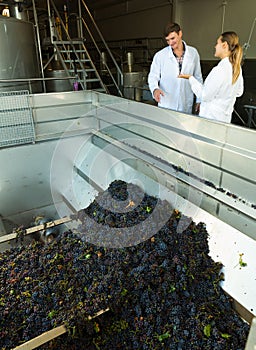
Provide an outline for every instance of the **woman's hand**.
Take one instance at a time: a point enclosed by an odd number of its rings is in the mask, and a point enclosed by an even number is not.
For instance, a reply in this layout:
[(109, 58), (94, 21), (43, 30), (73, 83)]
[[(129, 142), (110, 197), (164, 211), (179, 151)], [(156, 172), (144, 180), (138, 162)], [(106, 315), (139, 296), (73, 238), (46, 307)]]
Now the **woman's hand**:
[(179, 78), (189, 79), (192, 75), (186, 74), (179, 74), (178, 77)]

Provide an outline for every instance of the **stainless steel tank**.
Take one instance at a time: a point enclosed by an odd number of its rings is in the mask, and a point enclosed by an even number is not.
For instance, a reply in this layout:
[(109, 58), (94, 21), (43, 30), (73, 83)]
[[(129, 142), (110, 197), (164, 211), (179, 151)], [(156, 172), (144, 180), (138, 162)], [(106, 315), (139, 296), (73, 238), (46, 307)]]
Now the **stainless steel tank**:
[(144, 78), (143, 73), (144, 72), (137, 69), (135, 64), (134, 66), (134, 56), (132, 52), (128, 52), (127, 55), (127, 66), (126, 68), (128, 71), (124, 73), (123, 77), (124, 81), (124, 85), (123, 83), (124, 89), (124, 97), (128, 98), (129, 99), (133, 99), (137, 101), (141, 101), (142, 95), (142, 90)]
[(14, 17), (14, 18), (26, 21), (28, 21), (28, 16), (26, 11), (24, 11), (23, 4), (24, 0), (15, 0), (9, 4), (8, 3), (8, 7), (10, 12), (10, 17)]
[(73, 89), (71, 80), (66, 79), (67, 75), (67, 74), (64, 69), (59, 68), (59, 69), (48, 68), (45, 72), (45, 77), (48, 78), (53, 78), (53, 80), (47, 80), (46, 83), (46, 88), (47, 92), (59, 92), (72, 91)]
[(125, 72), (124, 75), (124, 97), (128, 98), (129, 99), (133, 99), (137, 101), (141, 101), (142, 94), (143, 80), (143, 73), (142, 71), (134, 72)]
[[(37, 52), (34, 28), (32, 23), (10, 17), (0, 16), (0, 41), (1, 45), (0, 54), (0, 91), (7, 91), (28, 90), (33, 93), (40, 92), (42, 91), (42, 85), (40, 81), (26, 81), (26, 79), (33, 78), (39, 78), (40, 76), (39, 61)], [(10, 82), (5, 80), (11, 80)]]
[(68, 79), (68, 74), (63, 68), (59, 60), (53, 60), (48, 66), (46, 70), (45, 71), (45, 78), (51, 78), (50, 80), (46, 80), (46, 88), (47, 92), (59, 92), (72, 91), (73, 89), (73, 85), (74, 79)]

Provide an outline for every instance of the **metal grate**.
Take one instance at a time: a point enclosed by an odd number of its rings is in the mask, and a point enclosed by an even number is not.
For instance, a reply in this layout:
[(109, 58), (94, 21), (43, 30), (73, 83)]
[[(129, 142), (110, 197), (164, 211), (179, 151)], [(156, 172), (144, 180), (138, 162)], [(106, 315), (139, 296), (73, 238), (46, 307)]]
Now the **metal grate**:
[(29, 143), (35, 141), (35, 132), (32, 114), (32, 110), (29, 104), (29, 91), (25, 90), (20, 91), (0, 92), (0, 147), (16, 145)]

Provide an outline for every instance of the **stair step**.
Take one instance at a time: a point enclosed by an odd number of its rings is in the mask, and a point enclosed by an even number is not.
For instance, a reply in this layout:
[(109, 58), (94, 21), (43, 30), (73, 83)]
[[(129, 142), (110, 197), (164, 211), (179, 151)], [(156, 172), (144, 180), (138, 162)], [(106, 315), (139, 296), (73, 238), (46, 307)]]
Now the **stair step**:
[[(92, 62), (88, 59), (78, 59), (80, 60), (76, 60), (75, 59), (76, 63), (81, 62), (85, 63)], [(71, 61), (73, 64), (74, 60), (66, 59), (65, 60), (64, 58), (64, 62), (70, 63)]]
[(69, 45), (76, 44), (80, 44), (84, 43), (84, 40), (80, 39), (82, 40), (63, 41), (53, 41), (53, 44), (60, 45), (64, 45), (62, 44), (66, 45), (71, 44)]
[(105, 84), (107, 88), (108, 87), (113, 87), (117, 86), (113, 83), (114, 84)]
[(91, 78), (87, 79), (86, 78), (86, 82), (100, 82), (100, 79), (96, 78), (92, 78), (90, 79)]
[[(76, 72), (81, 72), (92, 73), (96, 73), (96, 70), (92, 68), (93, 69), (89, 69), (86, 68), (82, 69), (76, 69)], [(72, 72), (73, 74), (74, 70), (75, 69), (68, 69), (68, 72)]]
[[(76, 69), (76, 72), (79, 73), (84, 72), (88, 72), (88, 70), (86, 69)], [(74, 74), (74, 69), (69, 69), (68, 72), (73, 72)]]
[(97, 89), (93, 89), (93, 91), (104, 92), (105, 92), (107, 91), (103, 88), (95, 88)]
[(85, 67), (85, 71), (88, 72), (95, 72), (97, 71), (93, 68), (88, 68), (90, 69), (86, 68)]
[(63, 50), (59, 50), (60, 52), (65, 53), (85, 53), (86, 55), (86, 51), (84, 50), (74, 49), (76, 50), (67, 50), (61, 49)]

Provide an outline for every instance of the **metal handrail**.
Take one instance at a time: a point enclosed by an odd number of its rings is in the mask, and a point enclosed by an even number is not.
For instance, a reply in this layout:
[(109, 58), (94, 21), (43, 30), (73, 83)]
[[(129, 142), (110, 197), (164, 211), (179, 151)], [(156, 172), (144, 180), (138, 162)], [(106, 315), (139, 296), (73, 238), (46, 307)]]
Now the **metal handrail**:
[(256, 318), (255, 316), (252, 320), (250, 330), (249, 335), (247, 339), (245, 350), (254, 350), (256, 347)]
[[(79, 2), (81, 1), (88, 15), (102, 42), (116, 68), (119, 76), (121, 85), (123, 85), (123, 75), (122, 71), (112, 53), (104, 38), (91, 13), (84, 0), (78, 0)], [(89, 29), (84, 20), (83, 18), (82, 20), (83, 24), (84, 24), (86, 29), (92, 39), (92, 35)], [(99, 47), (98, 46), (94, 39), (93, 38), (93, 42), (98, 52), (100, 53)]]
[[(84, 0), (78, 0), (79, 2), (81, 1), (91, 21), (99, 36), (115, 67), (117, 71), (118, 75), (118, 81), (119, 79), (121, 85), (123, 86), (123, 73), (116, 60), (111, 51), (102, 34), (93, 17), (91, 13)], [(101, 52), (88, 26), (83, 18), (81, 18), (82, 22), (92, 41), (96, 49), (101, 56)], [(119, 88), (107, 64), (105, 62), (105, 66), (111, 78), (115, 85), (118, 90), (120, 96), (122, 96), (122, 93)]]
[[(89, 59), (97, 77), (99, 80), (102, 87), (108, 92), (106, 87), (103, 82), (99, 73), (90, 56), (88, 51), (85, 46), (83, 40), (83, 35), (82, 30), (84, 27), (91, 39), (99, 55), (101, 56), (101, 52), (96, 42), (90, 29), (82, 17), (81, 12), (81, 1), (93, 25), (100, 37), (104, 46), (110, 57), (116, 69), (118, 82), (116, 80), (106, 62), (104, 65), (114, 85), (117, 90), (119, 95), (122, 96), (122, 92), (120, 89), (120, 85), (123, 86), (123, 74), (108, 46), (103, 36), (93, 18), (87, 6), (83, 0), (78, 0), (79, 18), (79, 26), (81, 38), (81, 46)], [(63, 49), (67, 50), (65, 45), (56, 28), (52, 20), (51, 7), (58, 17), (61, 28), (75, 55), (77, 63), (79, 63), (81, 69), (85, 69), (84, 68), (76, 51), (75, 47), (67, 29), (55, 5), (53, 0), (47, 0), (49, 22), (50, 26), (50, 34), (51, 42), (55, 48), (57, 54), (65, 70), (68, 75), (68, 70), (65, 63), (62, 58), (58, 50), (54, 37), (55, 35), (58, 39), (58, 43), (63, 43)], [(70, 63), (75, 72), (75, 68), (70, 56)], [(52, 30), (54, 26), (56, 34), (53, 36)]]
[[(51, 13), (50, 2), (54, 10), (60, 21), (60, 25), (61, 25), (63, 31), (64, 31), (67, 38), (67, 39), (72, 47), (73, 50), (77, 60), (78, 60), (81, 66), (81, 68), (83, 68), (79, 60), (79, 58), (76, 52), (74, 45), (72, 44), (72, 40), (70, 36), (58, 11), (53, 1), (54, 0), (47, 0), (48, 6), (48, 11), (49, 21), (51, 25)], [(58, 32), (56, 29), (56, 34), (58, 38), (59, 42), (61, 42), (64, 49), (64, 50), (68, 50), (67, 49), (63, 41), (59, 36)], [(51, 31), (51, 43), (54, 44), (54, 39)], [(63, 61), (62, 63), (64, 63)]]
[(74, 77), (68, 76), (66, 77), (53, 77), (35, 78), (26, 78), (8, 79), (0, 79), (0, 83), (17, 82), (23, 82), (40, 81), (58, 80), (67, 80), (74, 79)]
[[(87, 30), (88, 34), (89, 34), (91, 39), (94, 44), (95, 47), (99, 54), (100, 56), (101, 54), (101, 52), (90, 30), (84, 19), (82, 17), (82, 22), (84, 26)], [(121, 90), (120, 90), (117, 82), (116, 82), (114, 77), (107, 63), (104, 63), (104, 65), (108, 72), (115, 86), (118, 91), (120, 96), (122, 96), (122, 94)], [(123, 76), (122, 71), (120, 75), (119, 70), (118, 72), (120, 79), (120, 84), (123, 85)]]
[[(77, 53), (74, 43), (76, 40), (74, 41), (70, 36), (68, 31), (65, 26), (63, 21), (55, 5), (53, 0), (47, 0), (48, 6), (48, 10), (49, 22), (51, 26), (51, 16), (50, 3), (59, 20), (62, 29), (65, 34), (67, 40), (72, 49), (73, 52), (76, 58), (76, 60), (79, 64), (81, 69), (84, 70), (84, 67)], [(107, 92), (107, 89), (104, 84), (86, 48), (83, 42), (83, 38), (80, 38), (83, 49), (87, 56), (90, 61), (91, 65), (93, 68), (97, 77), (98, 78), (102, 88)], [(51, 32), (51, 41), (55, 48), (63, 66), (66, 67), (65, 63), (62, 58), (62, 57), (58, 51), (56, 44), (53, 37)], [(64, 50), (68, 52), (65, 43), (60, 37), (58, 32), (56, 29), (56, 36), (58, 37), (58, 41), (62, 44)], [(68, 53), (68, 55), (70, 59), (70, 63), (73, 68), (75, 73), (76, 69), (75, 65), (72, 61), (71, 57)], [(84, 82), (84, 86), (85, 88), (85, 84)], [(64, 69), (67, 70), (67, 68)]]
[[(52, 23), (51, 10), (51, 4), (53, 7), (55, 12), (60, 20), (60, 23), (64, 31), (65, 30), (66, 32), (66, 29), (62, 20), (52, 0), (47, 0), (48, 17), (50, 28), (51, 26), (55, 28), (54, 23)], [(72, 78), (62, 57), (59, 53), (56, 47), (54, 47), (57, 54), (66, 73), (68, 77)], [(51, 42), (53, 45), (54, 40), (53, 35), (51, 28), (50, 29), (50, 36)], [(51, 58), (48, 62), (48, 65), (51, 62), (52, 58)], [(56, 30), (56, 35), (58, 35), (58, 31)], [(66, 34), (67, 35), (68, 35), (67, 31)]]
[[(36, 35), (37, 42), (39, 54), (39, 60), (40, 62), (41, 74), (43, 78), (44, 76), (43, 61), (42, 56), (41, 43), (39, 29), (38, 18), (36, 9), (35, 0), (32, 0), (33, 8), (33, 12), (35, 25)], [(46, 92), (46, 87), (44, 81), (43, 82), (43, 91)]]
[[(45, 81), (53, 81), (58, 80), (56, 81), (63, 80), (74, 80), (74, 77), (68, 76), (66, 77), (52, 77), (34, 78), (26, 78), (8, 79), (0, 79), (0, 84), (3, 83), (18, 83), (23, 82), (28, 83), (29, 94), (30, 93), (32, 93), (32, 89), (30, 85), (33, 82), (42, 82), (45, 87)], [(46, 90), (43, 91), (46, 92)], [(72, 81), (71, 84), (73, 83)]]

